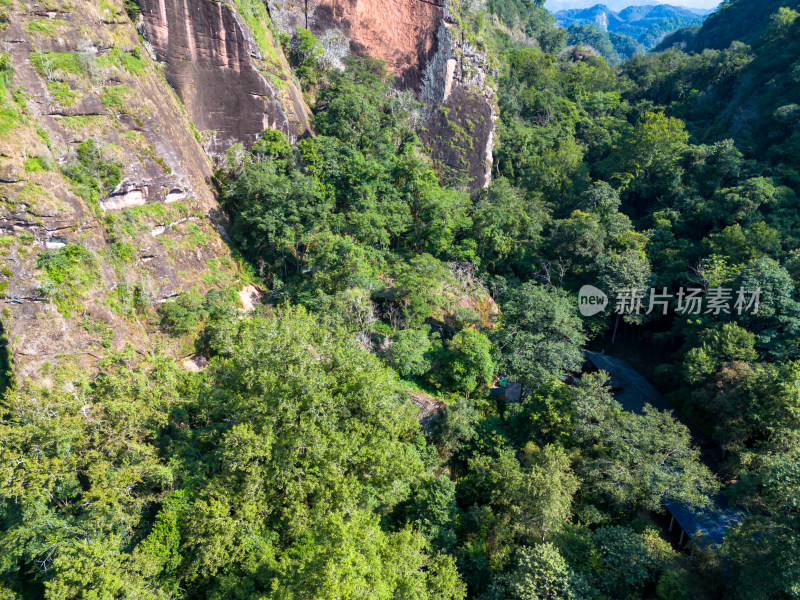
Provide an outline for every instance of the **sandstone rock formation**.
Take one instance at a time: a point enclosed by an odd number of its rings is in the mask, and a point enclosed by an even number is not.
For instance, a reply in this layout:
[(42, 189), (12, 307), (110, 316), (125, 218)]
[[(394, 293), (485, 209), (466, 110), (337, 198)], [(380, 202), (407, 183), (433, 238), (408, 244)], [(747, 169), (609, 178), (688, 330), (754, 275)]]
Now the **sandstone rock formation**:
[[(225, 222), (210, 184), (213, 165), (206, 154), (218, 155), (235, 142), (251, 143), (265, 127), (277, 127), (296, 139), (308, 130), (308, 112), (282, 53), (271, 37), (266, 5), (256, 0), (141, 0), (143, 15), (138, 25), (146, 40), (143, 45), (120, 0), (48, 0), (46, 10), (39, 4), (12, 2), (8, 23), (0, 24), (0, 42), (5, 52), (0, 65), (0, 244), (4, 266), (0, 279), (0, 317), (17, 377), (38, 376), (52, 365), (73, 364), (87, 370), (110, 351), (158, 345), (155, 308), (167, 299), (191, 288), (203, 293), (212, 287), (244, 286), (241, 269), (224, 242)], [(297, 21), (316, 31), (334, 62), (355, 51), (386, 59), (399, 87), (410, 90), (430, 108), (423, 136), (441, 165), (469, 178), (471, 187), (487, 184), (495, 108), (484, 56), (466, 40), (441, 0), (351, 0), (308, 0), (308, 12), (270, 0), (273, 19), (289, 31)], [(87, 190), (63, 168), (75, 161), (77, 148), (91, 137), (104, 158), (121, 165), (121, 178), (113, 189)], [(79, 246), (83, 249), (81, 273), (61, 273), (76, 280), (50, 281), (40, 258)], [(165, 352), (181, 353), (173, 344), (164, 344)]]
[(140, 0), (142, 15), (141, 31), (157, 60), (165, 64), (165, 75), (185, 105), (193, 122), (203, 135), (206, 149), (211, 156), (218, 156), (234, 143), (241, 142), (248, 147), (265, 128), (281, 129), (293, 140), (309, 131), (308, 112), (300, 92), (292, 81), (289, 67), (267, 29), (259, 20), (268, 18), (261, 4), (247, 9), (256, 11), (250, 17), (265, 47), (261, 48), (235, 3), (206, 0)]
[[(194, 287), (201, 291), (233, 284), (238, 268), (217, 228), (225, 224), (209, 181), (214, 167), (194, 135), (186, 112), (162, 77), (159, 66), (149, 58), (120, 1), (49, 0), (46, 13), (17, 2), (5, 29), (0, 31), (0, 42), (8, 54), (0, 94), (3, 117), (0, 121), (0, 256), (4, 267), (0, 276), (0, 316), (17, 378), (42, 375), (46, 367), (70, 363), (87, 370), (109, 351), (122, 349), (129, 342), (138, 347), (152, 346), (158, 334), (154, 322), (154, 309), (165, 299)], [(121, 180), (115, 188), (93, 197), (64, 174), (63, 167), (75, 159), (78, 145), (91, 137), (104, 157), (121, 165)], [(85, 249), (86, 263), (79, 268), (85, 282), (66, 269), (56, 291), (41, 266), (42, 253), (61, 251), (69, 244)], [(166, 344), (167, 352), (181, 352)]]
[(317, 35), (333, 65), (339, 65), (345, 40), (347, 51), (371, 56), (386, 61), (389, 68), (395, 75), (398, 87), (421, 92), (426, 69), (438, 49), (440, 26), (446, 13), (443, 0), (312, 0), (301, 4), (293, 0), (268, 0), (270, 15), (277, 26), (291, 34), (297, 26), (308, 29)]
[(267, 0), (270, 16), (278, 27), (291, 35), (297, 26), (308, 29), (320, 39), (328, 63), (337, 67), (348, 53), (366, 55), (385, 60), (399, 88), (411, 90), (430, 109), (422, 136), (431, 149), (434, 157), (455, 178), (466, 175), (470, 188), (483, 186), (489, 183), (494, 122), (496, 115), (494, 91), (487, 83), (488, 68), (486, 55), (475, 48), (465, 37), (445, 0), (306, 0), (302, 3), (292, 0)]

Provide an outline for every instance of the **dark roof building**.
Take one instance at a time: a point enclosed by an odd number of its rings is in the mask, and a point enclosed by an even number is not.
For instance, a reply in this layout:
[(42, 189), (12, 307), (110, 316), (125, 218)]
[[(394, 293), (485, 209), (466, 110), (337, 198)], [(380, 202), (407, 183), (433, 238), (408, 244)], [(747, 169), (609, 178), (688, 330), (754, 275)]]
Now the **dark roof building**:
[(684, 536), (702, 545), (712, 544), (717, 545), (722, 543), (727, 530), (731, 527), (741, 524), (744, 519), (744, 512), (730, 508), (724, 496), (719, 496), (714, 499), (714, 506), (710, 509), (699, 509), (686, 506), (682, 504), (665, 500), (661, 503), (666, 507), (671, 516), (669, 530), (672, 531), (676, 524), (680, 527), (681, 533), (679, 545), (683, 544)]
[[(642, 413), (648, 404), (662, 411), (670, 411), (689, 428), (695, 443), (702, 447), (711, 445), (712, 441), (683, 420), (671, 404), (633, 368), (624, 360), (601, 353), (586, 350), (583, 355), (595, 369), (606, 371), (610, 376), (610, 383), (616, 400), (628, 411)], [(727, 529), (743, 522), (744, 513), (730, 508), (724, 496), (718, 496), (710, 509), (691, 507), (672, 501), (661, 501), (671, 516), (669, 531), (673, 531), (676, 524), (680, 529), (679, 546), (684, 544), (685, 537), (703, 544), (721, 544)]]

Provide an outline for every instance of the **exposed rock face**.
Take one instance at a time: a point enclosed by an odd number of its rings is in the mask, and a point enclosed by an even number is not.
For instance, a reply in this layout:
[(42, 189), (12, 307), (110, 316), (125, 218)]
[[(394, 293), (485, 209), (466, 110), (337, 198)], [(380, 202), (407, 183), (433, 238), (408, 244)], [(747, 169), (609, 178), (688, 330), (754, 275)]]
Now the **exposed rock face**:
[(297, 26), (309, 29), (317, 36), (325, 50), (328, 63), (341, 67), (341, 59), (348, 53), (366, 55), (385, 60), (399, 88), (411, 90), (430, 109), (422, 139), (430, 146), (433, 154), (452, 178), (466, 177), (471, 188), (489, 184), (492, 138), (496, 114), (494, 92), (486, 83), (488, 70), (486, 57), (470, 45), (460, 32), (445, 0), (306, 0), (302, 3), (292, 0), (267, 0), (273, 23), (291, 35)]
[(465, 86), (456, 86), (440, 106), (434, 108), (426, 121), (422, 137), (429, 145), (433, 154), (445, 172), (445, 178), (456, 181), (466, 178), (468, 186), (474, 188), (488, 185), (491, 179), (491, 172), (495, 114), (492, 103), (478, 93), (473, 92)]
[(465, 179), (469, 188), (486, 187), (491, 181), (492, 154), (494, 139), (494, 125), (497, 118), (495, 91), (487, 82), (489, 71), (486, 55), (474, 48), (447, 15), (438, 32), (439, 48), (428, 67), (421, 100), (431, 107), (421, 138), (428, 144), (434, 157), (441, 164), (447, 178), (455, 181)]
[(157, 60), (166, 64), (165, 75), (185, 105), (194, 124), (204, 135), (206, 149), (212, 156), (219, 155), (237, 141), (249, 146), (265, 128), (274, 128), (283, 131), (293, 140), (309, 131), (307, 109), (289, 74), (288, 64), (280, 64), (282, 56), (273, 58), (272, 62), (265, 60), (252, 34), (234, 5), (208, 0), (140, 0), (142, 15), (141, 30)]
[[(161, 301), (196, 286), (199, 291), (230, 285), (236, 278), (236, 266), (217, 228), (223, 223), (210, 182), (213, 166), (193, 134), (187, 114), (140, 43), (135, 28), (126, 15), (121, 1), (71, 0), (53, 14), (57, 35), (36, 32), (28, 23), (48, 19), (17, 3), (0, 40), (9, 53), (14, 75), (6, 89), (22, 90), (20, 103), (4, 98), (7, 118), (0, 135), (0, 260), (6, 268), (0, 278), (0, 316), (17, 378), (36, 377), (40, 380), (44, 365), (74, 364), (87, 371), (110, 349), (120, 350), (129, 341), (137, 348), (149, 346), (159, 334), (154, 325), (154, 311)], [(122, 179), (118, 186), (94, 199), (82, 193), (59, 168), (75, 158), (77, 144), (91, 137), (106, 159), (120, 162)], [(47, 281), (39, 260), (42, 253), (60, 251), (68, 244), (79, 244), (92, 256), (88, 284), (74, 288), (71, 279), (63, 284), (62, 297), (70, 295), (69, 306), (58, 306), (58, 295), (45, 289)], [(48, 51), (75, 58), (59, 69), (43, 68), (41, 61)], [(115, 244), (129, 252), (124, 260), (114, 257)], [(36, 157), (45, 167), (31, 168), (30, 158)], [(215, 276), (207, 275), (212, 264)]]
[(268, 0), (271, 18), (280, 28), (290, 33), (298, 26), (308, 29), (320, 38), (334, 64), (338, 62), (341, 52), (330, 53), (330, 40), (338, 40), (340, 45), (346, 39), (349, 52), (366, 55), (385, 60), (396, 78), (398, 87), (419, 92), (427, 65), (437, 49), (438, 38), (437, 33), (445, 12), (442, 0), (310, 0), (300, 4), (293, 0)]

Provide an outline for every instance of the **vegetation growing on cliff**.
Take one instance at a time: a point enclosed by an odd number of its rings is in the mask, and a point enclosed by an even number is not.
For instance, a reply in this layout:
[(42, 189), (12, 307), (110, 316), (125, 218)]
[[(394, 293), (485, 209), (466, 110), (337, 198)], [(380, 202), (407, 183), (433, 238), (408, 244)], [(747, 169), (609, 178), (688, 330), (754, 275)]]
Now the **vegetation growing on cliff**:
[[(490, 2), (482, 31), (500, 53), (498, 137), (491, 186), (471, 191), (443, 183), (418, 138), (423, 107), (391, 86), (382, 62), (359, 57), (311, 82), (318, 69), (316, 41), (300, 32), (293, 62), (316, 96), (313, 136), (292, 145), (282, 133), (267, 129), (249, 151), (234, 145), (214, 177), (230, 223), (229, 236), (265, 292), (266, 303), (244, 314), (235, 282), (209, 267), (208, 279), (224, 290), (186, 291), (157, 310), (158, 325), (169, 342), (187, 344), (209, 361), (204, 371), (186, 371), (155, 348), (111, 348), (95, 374), (58, 367), (42, 382), (21, 382), (0, 401), (0, 598), (514, 599), (794, 599), (800, 561), (797, 502), (800, 282), (796, 106), (800, 18), (794, 9), (776, 7), (759, 36), (690, 54), (675, 49), (633, 58), (617, 69), (581, 48), (564, 51), (565, 40), (536, 2)], [(759, 313), (579, 317), (575, 297), (584, 283), (610, 291), (627, 288), (740, 287), (762, 290)], [(672, 546), (653, 519), (667, 501), (703, 508), (720, 492), (746, 513), (721, 544), (684, 553)], [(625, 353), (667, 393), (682, 413), (624, 410), (604, 373), (580, 373), (587, 343)], [(72, 243), (39, 254), (37, 275), (61, 311), (72, 311), (97, 274), (96, 255)], [(119, 183), (121, 167), (88, 138), (60, 171), (93, 200)], [(132, 232), (169, 220), (186, 211), (174, 205), (143, 206), (106, 219), (112, 264), (123, 270), (133, 256)], [(524, 385), (521, 402), (508, 403), (487, 392), (497, 374)], [(731, 30), (719, 16), (694, 39), (722, 40)], [(187, 223), (185, 243), (200, 246), (208, 240), (199, 225)], [(687, 423), (707, 435), (716, 452), (699, 452)], [(720, 13), (736, 20), (747, 0), (731, 0)]]

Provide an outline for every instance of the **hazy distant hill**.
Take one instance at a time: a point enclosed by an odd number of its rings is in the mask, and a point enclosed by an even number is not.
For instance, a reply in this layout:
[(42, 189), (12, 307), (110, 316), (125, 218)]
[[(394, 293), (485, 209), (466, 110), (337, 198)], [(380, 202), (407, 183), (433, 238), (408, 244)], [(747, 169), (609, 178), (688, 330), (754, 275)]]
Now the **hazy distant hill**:
[[(680, 4), (676, 4), (675, 0), (670, 1), (654, 0), (606, 0), (605, 5), (613, 11), (620, 11), (627, 7), (633, 6), (670, 4), (674, 6), (680, 6), (699, 15), (706, 15), (714, 11), (719, 3), (718, 0), (679, 0)], [(545, 8), (554, 13), (563, 10), (589, 8), (592, 4), (592, 0), (546, 0), (545, 4)]]
[[(625, 34), (642, 42), (646, 38), (651, 37), (650, 32), (657, 30), (663, 35), (682, 27), (687, 27), (701, 24), (704, 17), (684, 7), (669, 5), (630, 6), (618, 12), (614, 11), (604, 4), (599, 4), (589, 8), (579, 9), (561, 10), (555, 13), (558, 26), (569, 27), (573, 25), (595, 25), (602, 30)], [(671, 27), (669, 31), (664, 30)]]
[(616, 12), (604, 4), (598, 4), (590, 7), (562, 10), (555, 13), (557, 25), (568, 29), (569, 35), (568, 40), (570, 44), (582, 43), (592, 46), (611, 62), (617, 62), (630, 57), (637, 51), (649, 50), (658, 44), (664, 37), (681, 28), (699, 26), (706, 17), (684, 7), (662, 4), (629, 6)]

